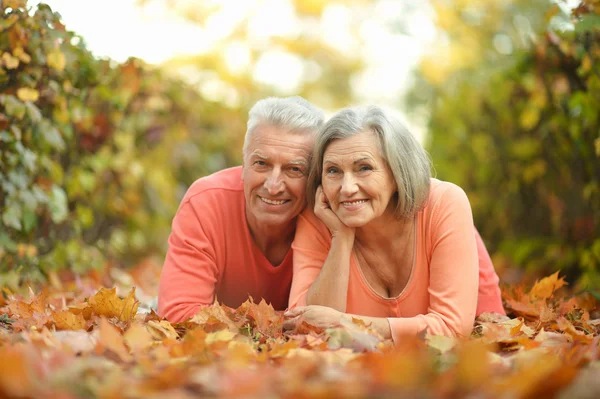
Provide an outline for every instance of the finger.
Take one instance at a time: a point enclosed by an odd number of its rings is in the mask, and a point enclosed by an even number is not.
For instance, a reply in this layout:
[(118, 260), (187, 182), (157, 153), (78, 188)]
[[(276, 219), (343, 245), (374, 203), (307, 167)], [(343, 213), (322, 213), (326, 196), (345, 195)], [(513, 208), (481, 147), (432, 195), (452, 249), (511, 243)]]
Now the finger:
[(291, 318), (284, 321), (283, 326), (283, 330), (289, 331), (291, 330), (295, 330), (298, 324), (299, 320), (298, 316), (293, 318)]
[(284, 315), (286, 318), (290, 318), (295, 317), (301, 314), (305, 311), (305, 307), (303, 306), (297, 306), (299, 307), (292, 308), (285, 312)]

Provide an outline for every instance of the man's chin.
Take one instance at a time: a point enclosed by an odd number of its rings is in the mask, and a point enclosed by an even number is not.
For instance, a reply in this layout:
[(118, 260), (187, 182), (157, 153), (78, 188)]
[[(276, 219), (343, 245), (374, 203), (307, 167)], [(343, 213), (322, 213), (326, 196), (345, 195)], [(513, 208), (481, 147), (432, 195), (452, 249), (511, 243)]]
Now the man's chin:
[(257, 217), (257, 221), (264, 226), (281, 227), (287, 224), (295, 222), (295, 219), (297, 215), (292, 213), (287, 212), (284, 214), (275, 214), (263, 213)]

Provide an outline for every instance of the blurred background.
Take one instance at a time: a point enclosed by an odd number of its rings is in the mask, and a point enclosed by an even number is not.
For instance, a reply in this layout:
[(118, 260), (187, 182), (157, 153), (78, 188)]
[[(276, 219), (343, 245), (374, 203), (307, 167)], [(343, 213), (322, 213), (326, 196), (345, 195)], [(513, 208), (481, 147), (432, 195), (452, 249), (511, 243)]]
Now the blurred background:
[(553, 0), (243, 0), (50, 0), (44, 1), (0, 0), (0, 286), (17, 286), (25, 280), (43, 280), (58, 273), (83, 273), (108, 267), (129, 268), (142, 264), (161, 265), (172, 218), (187, 187), (199, 177), (239, 163), (248, 109), (261, 97), (300, 95), (331, 113), (347, 105), (370, 102), (395, 108), (432, 156), (438, 178), (459, 184), (469, 195), (476, 222), (503, 282), (509, 284), (561, 270), (575, 290), (599, 290), (600, 282), (600, 0), (573, 1)]

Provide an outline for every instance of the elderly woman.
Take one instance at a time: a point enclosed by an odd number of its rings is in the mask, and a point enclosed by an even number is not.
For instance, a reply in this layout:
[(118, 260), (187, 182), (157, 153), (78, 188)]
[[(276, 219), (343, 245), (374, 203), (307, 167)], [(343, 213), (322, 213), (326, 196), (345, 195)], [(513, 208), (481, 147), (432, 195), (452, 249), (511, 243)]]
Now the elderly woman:
[(467, 335), (471, 332), (478, 304), (478, 254), (471, 209), (466, 195), (460, 187), (431, 177), (429, 155), (399, 121), (378, 106), (346, 108), (332, 117), (317, 136), (307, 191), (312, 203), (300, 216), (294, 242), (294, 273), (286, 324), (289, 329), (301, 320), (323, 327), (339, 324), (342, 318), (358, 317), (371, 324), (382, 336), (396, 340), (403, 335), (414, 335), (423, 331), (450, 336)]

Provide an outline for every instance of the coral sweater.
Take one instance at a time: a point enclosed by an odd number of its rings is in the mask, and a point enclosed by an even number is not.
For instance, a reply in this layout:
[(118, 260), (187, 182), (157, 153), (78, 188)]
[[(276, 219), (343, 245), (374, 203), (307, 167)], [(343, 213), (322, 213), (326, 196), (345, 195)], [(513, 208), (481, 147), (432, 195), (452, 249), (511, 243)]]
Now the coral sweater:
[(280, 265), (272, 265), (256, 245), (252, 237), (246, 221), (244, 193), (240, 167), (234, 167), (197, 180), (188, 190), (173, 220), (168, 250), (160, 279), (159, 289), (158, 314), (172, 322), (182, 321), (196, 314), (201, 306), (212, 304), (215, 300), (230, 307), (238, 307), (251, 296), (257, 302), (264, 299), (277, 310), (284, 310), (287, 306), (292, 275), (292, 250), (290, 250)]
[[(463, 190), (454, 184), (432, 179), (430, 193), (426, 206), (416, 215), (416, 243), (413, 267), (406, 287), (397, 297), (391, 298), (382, 297), (372, 290), (365, 278), (354, 254), (351, 257), (346, 312), (351, 314), (388, 318), (394, 341), (407, 334), (413, 335), (425, 330), (430, 334), (453, 335), (468, 335), (471, 331), (476, 313), (491, 311), (503, 313), (498, 285), (498, 279), (483, 243), (474, 229), (470, 204)], [(305, 210), (299, 217), (295, 239), (292, 247), (294, 251), (294, 274), (290, 298), (290, 307), (305, 305), (307, 291), (318, 276), (331, 246), (331, 236), (326, 226), (309, 210)], [(483, 248), (478, 248), (478, 240)], [(483, 292), (478, 292), (478, 288), (483, 288)]]

